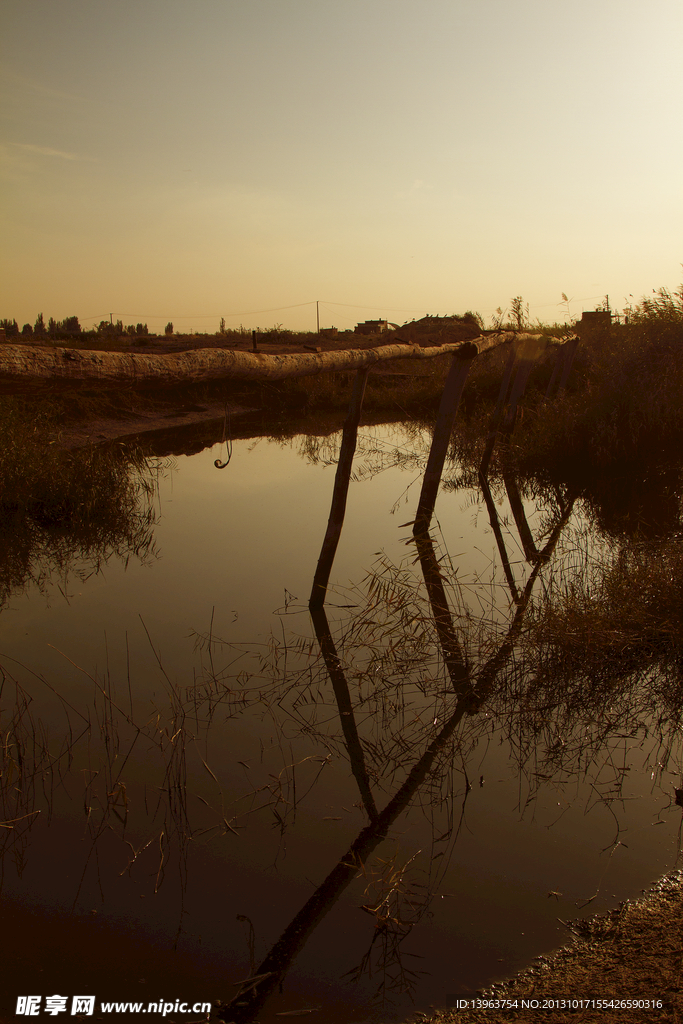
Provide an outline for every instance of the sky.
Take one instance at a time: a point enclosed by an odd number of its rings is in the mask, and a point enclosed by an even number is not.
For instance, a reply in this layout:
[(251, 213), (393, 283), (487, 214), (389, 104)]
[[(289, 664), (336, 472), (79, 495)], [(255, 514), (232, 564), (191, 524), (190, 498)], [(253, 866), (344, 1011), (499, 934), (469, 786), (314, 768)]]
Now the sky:
[(178, 331), (214, 332), (223, 316), (228, 327), (315, 329), (318, 309), (321, 327), (351, 328), (359, 319), (384, 318), (399, 323), (425, 315), (480, 311), (486, 320), (521, 294), (533, 317), (549, 323), (597, 307), (606, 294), (617, 310), (662, 286), (676, 289), (683, 277), (683, 5), (677, 0), (289, 0), (0, 0), (1, 166), (0, 316), (23, 322), (76, 315), (87, 328), (110, 316), (161, 331), (169, 319)]

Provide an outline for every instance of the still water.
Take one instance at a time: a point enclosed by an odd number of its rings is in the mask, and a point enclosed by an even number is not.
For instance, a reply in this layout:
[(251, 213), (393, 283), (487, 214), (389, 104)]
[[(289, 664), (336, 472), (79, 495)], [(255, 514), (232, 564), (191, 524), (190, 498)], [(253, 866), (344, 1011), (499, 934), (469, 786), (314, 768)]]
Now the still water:
[[(362, 428), (323, 624), (314, 627), (307, 603), (329, 512), (340, 437), (252, 438), (150, 462), (150, 540), (135, 551), (78, 555), (44, 570), (42, 582), (15, 589), (0, 617), (5, 785), (3, 885), (4, 1011), (12, 1014), (17, 994), (96, 992), (99, 999), (230, 1000), (365, 830), (400, 791), (408, 795), (368, 855), (352, 865), (351, 878), (308, 923), (309, 939), (291, 954), (284, 984), (257, 1014), (264, 1023), (287, 1011), (319, 1008), (312, 1017), (340, 1024), (402, 1020), (413, 1010), (443, 1005), (515, 970), (569, 938), (561, 921), (605, 910), (632, 897), (676, 863), (681, 815), (670, 794), (680, 760), (680, 733), (667, 734), (647, 680), (632, 680), (601, 701), (557, 693), (524, 644), (523, 617), (570, 585), (590, 587), (592, 574), (615, 557), (614, 546), (594, 530), (578, 502), (516, 496), (514, 481), (494, 484), (488, 507), (480, 487), (459, 486), (457, 465), (448, 467), (432, 525), (433, 552), (420, 555), (410, 533), (430, 439), (415, 427), (396, 424)], [(490, 680), (485, 699), (456, 718), (452, 661), (462, 654), (467, 676)], [(429, 564), (443, 584), (449, 625), (438, 628)], [(410, 774), (431, 749), (434, 755), (413, 788)], [(525, 551), (520, 507), (538, 553)]]

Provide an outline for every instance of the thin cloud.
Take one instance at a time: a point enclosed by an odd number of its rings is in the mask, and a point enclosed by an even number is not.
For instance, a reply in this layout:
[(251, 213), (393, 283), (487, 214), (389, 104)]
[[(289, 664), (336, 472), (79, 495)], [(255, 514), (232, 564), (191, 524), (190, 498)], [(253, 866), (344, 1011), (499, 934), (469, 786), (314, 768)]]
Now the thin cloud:
[(87, 102), (89, 97), (68, 92), (46, 85), (27, 75), (22, 73), (18, 73), (7, 68), (2, 68), (0, 71), (0, 76), (11, 83), (19, 85), (24, 92), (29, 89), (35, 92), (55, 99), (82, 102)]
[(51, 157), (55, 157), (71, 161), (79, 159), (78, 155), (48, 147), (31, 144), (12, 143), (12, 145), (22, 150), (39, 155)]
[(435, 187), (431, 184), (426, 182), (422, 179), (415, 179), (412, 184), (407, 190), (398, 191), (394, 194), (398, 198), (408, 198), (420, 192), (432, 190)]

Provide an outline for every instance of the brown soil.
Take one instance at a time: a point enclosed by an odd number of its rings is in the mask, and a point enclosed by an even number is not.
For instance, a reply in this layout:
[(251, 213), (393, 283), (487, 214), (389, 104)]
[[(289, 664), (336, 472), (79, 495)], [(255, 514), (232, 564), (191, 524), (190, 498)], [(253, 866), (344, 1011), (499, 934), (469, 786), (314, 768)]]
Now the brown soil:
[[(414, 1019), (422, 1024), (530, 1024), (541, 1019), (578, 1024), (613, 1021), (623, 1024), (683, 1024), (683, 870), (663, 878), (640, 900), (623, 904), (615, 910), (587, 921), (565, 922), (574, 936), (574, 942), (550, 955), (537, 958), (529, 967), (511, 979), (482, 990), (466, 1009), (437, 1010), (432, 1015), (418, 1014)], [(615, 1006), (562, 1007), (558, 1001), (614, 1000)], [(627, 1006), (629, 1001), (650, 1001), (650, 1006)], [(522, 1000), (537, 1000), (538, 1006), (522, 1008)], [(490, 1006), (472, 1006), (477, 998)]]
[[(119, 393), (115, 401), (117, 408), (111, 413), (84, 411), (81, 416), (74, 414), (65, 421), (53, 439), (68, 449), (120, 439), (127, 439), (179, 427), (222, 421), (228, 413), (233, 420), (259, 410), (249, 399), (245, 402), (208, 397), (196, 398), (177, 389), (159, 388), (137, 394), (129, 387)], [(258, 351), (268, 354), (293, 354), (311, 350), (323, 352), (372, 348), (381, 344), (415, 337), (423, 347), (440, 343), (443, 339), (433, 331), (426, 331), (422, 321), (399, 331), (381, 335), (340, 334), (332, 337), (312, 336), (312, 345), (303, 344), (300, 339), (258, 342)], [(69, 347), (148, 354), (163, 354), (205, 348), (224, 348), (229, 350), (252, 351), (252, 339), (246, 334), (242, 340), (223, 341), (220, 337), (194, 335), (168, 338), (152, 337), (140, 341), (121, 339), (103, 339), (95, 343), (92, 338), (76, 343), (69, 342)], [(398, 361), (373, 368), (373, 374), (385, 377), (421, 377), (426, 372), (411, 365), (403, 371), (404, 362)], [(468, 325), (459, 325), (463, 340), (476, 332)], [(14, 337), (13, 343), (30, 344)]]
[(179, 427), (223, 421), (228, 413), (232, 419), (257, 410), (235, 404), (209, 400), (198, 403), (184, 403), (175, 399), (165, 403), (159, 400), (152, 406), (128, 410), (117, 416), (92, 416), (64, 424), (54, 438), (64, 449), (72, 449), (113, 440), (127, 439)]

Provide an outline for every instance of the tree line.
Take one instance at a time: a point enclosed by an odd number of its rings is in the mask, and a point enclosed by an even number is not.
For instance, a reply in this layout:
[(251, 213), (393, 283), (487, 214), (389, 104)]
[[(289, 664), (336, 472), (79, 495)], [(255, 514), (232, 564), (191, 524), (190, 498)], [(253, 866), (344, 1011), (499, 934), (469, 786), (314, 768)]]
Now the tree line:
[[(68, 340), (81, 335), (148, 336), (150, 332), (146, 323), (124, 325), (121, 320), (114, 321), (101, 320), (97, 326), (88, 331), (83, 329), (77, 316), (69, 316), (60, 321), (50, 316), (46, 325), (42, 311), (37, 317), (34, 324), (26, 323), (20, 328), (16, 319), (4, 318), (0, 319), (0, 329), (4, 329), (7, 338), (18, 337), (32, 337), (38, 339), (44, 338)], [(170, 321), (166, 326), (164, 333), (168, 335), (173, 334), (173, 325)]]

